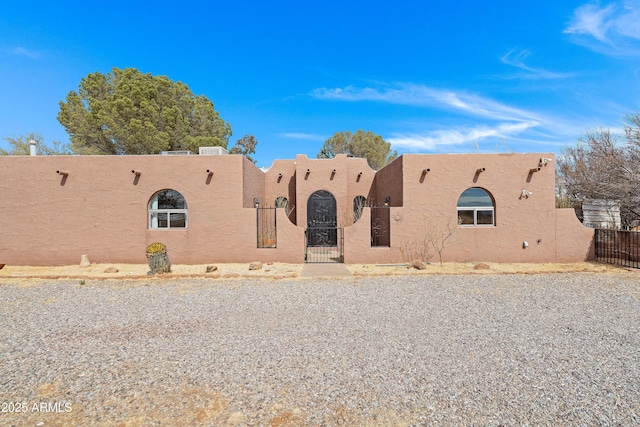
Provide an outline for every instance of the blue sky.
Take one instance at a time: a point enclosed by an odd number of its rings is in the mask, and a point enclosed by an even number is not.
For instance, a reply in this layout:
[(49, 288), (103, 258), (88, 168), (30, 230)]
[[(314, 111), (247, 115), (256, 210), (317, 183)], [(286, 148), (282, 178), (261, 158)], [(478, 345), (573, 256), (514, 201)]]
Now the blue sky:
[(187, 84), (194, 93), (207, 96), (233, 130), (230, 146), (245, 134), (254, 134), (258, 141), (256, 160), (259, 166), (269, 166), (274, 159), (291, 159), (297, 152), (315, 158), (325, 139), (339, 131), (364, 129), (382, 135), (400, 153), (527, 152), (558, 152), (575, 143), (586, 128), (622, 128), (625, 115), (640, 111), (640, 1), (589, 2), (540, 0), (535, 2), (491, 1), (438, 2), (424, 1), (274, 1), (109, 2), (5, 1), (0, 8), (0, 137), (12, 137), (40, 131), (46, 141), (68, 142), (68, 135), (56, 118), (61, 100), (89, 73), (131, 67)]

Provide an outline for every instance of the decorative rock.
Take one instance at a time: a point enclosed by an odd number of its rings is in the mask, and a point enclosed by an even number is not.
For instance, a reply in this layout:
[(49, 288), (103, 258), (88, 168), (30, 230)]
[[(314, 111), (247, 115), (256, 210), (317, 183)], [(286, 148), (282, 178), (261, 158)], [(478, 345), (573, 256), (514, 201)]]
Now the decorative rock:
[(421, 261), (417, 260), (416, 260), (409, 264), (409, 267), (414, 268), (420, 270), (424, 270), (427, 268), (425, 263)]
[(482, 263), (478, 263), (480, 264), (477, 264), (473, 267), (475, 271), (476, 270), (486, 270), (490, 268), (489, 265)]
[(206, 269), (206, 273), (210, 273), (214, 272), (218, 270), (218, 267), (216, 266), (207, 266)]
[(263, 266), (262, 262), (251, 262), (249, 266), (249, 270), (260, 270), (264, 267)]
[(113, 267), (109, 267), (104, 270), (105, 273), (116, 273), (120, 271), (117, 268)]
[(82, 254), (81, 257), (80, 267), (88, 267), (92, 264), (90, 262), (87, 254)]

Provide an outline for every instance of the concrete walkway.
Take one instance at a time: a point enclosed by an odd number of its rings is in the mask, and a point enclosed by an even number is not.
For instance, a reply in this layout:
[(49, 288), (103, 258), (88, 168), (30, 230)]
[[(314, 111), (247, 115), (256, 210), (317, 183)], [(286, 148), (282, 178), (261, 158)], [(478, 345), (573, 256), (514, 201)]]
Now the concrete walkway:
[(303, 277), (349, 277), (353, 275), (351, 273), (344, 264), (340, 263), (329, 263), (323, 264), (305, 263), (301, 275)]

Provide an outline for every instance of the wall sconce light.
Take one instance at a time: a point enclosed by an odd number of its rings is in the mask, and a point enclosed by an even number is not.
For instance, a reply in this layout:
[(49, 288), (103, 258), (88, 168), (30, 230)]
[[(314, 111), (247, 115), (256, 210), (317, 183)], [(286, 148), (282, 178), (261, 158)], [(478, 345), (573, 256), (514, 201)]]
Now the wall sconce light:
[(56, 173), (64, 177), (67, 177), (69, 173), (67, 171), (57, 170)]
[(552, 161), (552, 159), (542, 157), (544, 158), (540, 158), (539, 165), (542, 166), (546, 166), (547, 164), (548, 163)]
[(533, 194), (532, 192), (526, 189), (522, 189), (521, 196), (520, 194), (520, 199), (524, 198), (528, 198), (529, 196)]
[(253, 198), (255, 199), (253, 200), (255, 208), (258, 208), (259, 206), (259, 202), (260, 204), (259, 198), (255, 197), (257, 198)]
[(212, 170), (208, 169), (207, 168), (206, 173), (207, 173), (210, 178), (214, 173)]
[(485, 171), (487, 169), (483, 167), (476, 170), (477, 175), (478, 174), (479, 174)]
[(384, 205), (387, 206), (389, 206), (390, 200), (391, 199), (390, 196), (386, 196), (388, 197), (385, 197), (384, 201)]
[(137, 177), (138, 177), (142, 174), (141, 173), (140, 171), (132, 170), (131, 172)]
[(530, 171), (532, 173), (538, 172), (542, 169), (539, 167), (535, 167), (537, 168), (531, 168)]

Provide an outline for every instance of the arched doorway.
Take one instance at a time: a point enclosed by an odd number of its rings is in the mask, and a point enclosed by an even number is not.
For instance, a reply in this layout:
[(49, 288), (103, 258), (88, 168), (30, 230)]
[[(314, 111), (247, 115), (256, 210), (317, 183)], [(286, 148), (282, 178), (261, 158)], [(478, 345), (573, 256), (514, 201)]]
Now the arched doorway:
[(337, 206), (335, 197), (330, 192), (323, 190), (318, 190), (309, 196), (307, 203), (307, 226), (306, 233), (305, 258), (306, 262), (315, 262), (319, 263), (328, 262), (343, 262), (342, 247), (342, 230), (337, 228)]
[(336, 246), (337, 210), (335, 197), (329, 192), (324, 190), (320, 190), (313, 193), (309, 198), (307, 204), (307, 226), (309, 230), (308, 239), (308, 246)]

